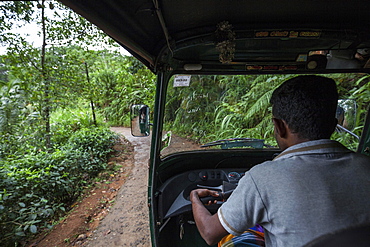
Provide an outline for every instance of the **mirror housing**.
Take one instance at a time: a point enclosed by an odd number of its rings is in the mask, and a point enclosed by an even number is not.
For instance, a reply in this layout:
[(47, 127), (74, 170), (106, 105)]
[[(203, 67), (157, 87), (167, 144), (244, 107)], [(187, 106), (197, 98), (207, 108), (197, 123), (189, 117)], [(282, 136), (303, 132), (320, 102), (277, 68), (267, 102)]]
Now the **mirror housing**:
[(148, 106), (146, 105), (140, 104), (136, 104), (131, 106), (131, 112), (130, 116), (131, 122), (131, 134), (136, 137), (142, 137), (149, 136), (150, 134), (150, 129), (149, 116), (150, 110)]
[(335, 129), (339, 132), (346, 132), (350, 134), (359, 140), (361, 138), (352, 132), (355, 129), (356, 125), (357, 105), (355, 100), (349, 99), (339, 99), (338, 102), (336, 113), (336, 117), (338, 121), (337, 128)]
[(326, 69), (333, 70), (356, 69), (369, 68), (370, 64), (370, 48), (356, 49), (340, 49), (324, 50), (310, 51), (307, 58), (306, 67), (309, 70), (324, 70)]
[(352, 131), (356, 126), (357, 105), (355, 100), (351, 99), (340, 99), (339, 98), (336, 112), (336, 116), (339, 125), (347, 129)]

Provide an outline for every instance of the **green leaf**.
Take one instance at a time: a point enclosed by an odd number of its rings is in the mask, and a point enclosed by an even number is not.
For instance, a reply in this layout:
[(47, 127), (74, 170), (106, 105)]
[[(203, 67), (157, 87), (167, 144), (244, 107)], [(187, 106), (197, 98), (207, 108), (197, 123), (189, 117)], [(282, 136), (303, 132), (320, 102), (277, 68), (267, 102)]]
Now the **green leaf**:
[(22, 237), (26, 236), (24, 232), (22, 231), (18, 232), (16, 232), (15, 235), (18, 236), (22, 236)]
[(17, 204), (20, 204), (18, 205), (24, 208), (25, 207), (27, 206), (22, 202), (21, 202)]
[(30, 232), (35, 234), (36, 232), (37, 234), (37, 226), (33, 225), (31, 225), (30, 228)]
[(27, 208), (22, 208), (19, 212), (19, 213), (23, 213), (23, 212), (27, 211)]

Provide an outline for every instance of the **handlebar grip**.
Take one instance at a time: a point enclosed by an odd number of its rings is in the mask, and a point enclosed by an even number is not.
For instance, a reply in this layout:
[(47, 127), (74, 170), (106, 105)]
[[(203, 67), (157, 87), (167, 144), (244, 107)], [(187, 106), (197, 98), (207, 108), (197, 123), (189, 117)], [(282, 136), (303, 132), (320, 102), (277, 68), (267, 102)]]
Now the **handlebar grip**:
[(218, 197), (210, 196), (200, 198), (200, 199), (203, 204), (207, 204), (210, 202), (208, 201), (214, 202), (215, 200), (220, 201), (225, 201), (229, 198), (233, 191), (234, 190), (229, 190), (231, 191), (228, 191), (224, 193), (220, 192)]
[(203, 204), (207, 204), (210, 202), (208, 201), (214, 202), (215, 200), (220, 201), (224, 200), (223, 199), (223, 197), (221, 196), (216, 197), (212, 196), (206, 196), (208, 197), (204, 197), (200, 198), (200, 199)]

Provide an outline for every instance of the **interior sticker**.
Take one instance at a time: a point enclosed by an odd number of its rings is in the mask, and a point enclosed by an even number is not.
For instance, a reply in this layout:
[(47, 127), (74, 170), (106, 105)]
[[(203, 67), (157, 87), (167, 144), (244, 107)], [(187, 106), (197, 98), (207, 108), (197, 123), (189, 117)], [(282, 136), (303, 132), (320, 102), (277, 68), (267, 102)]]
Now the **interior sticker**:
[(293, 70), (297, 70), (298, 68), (297, 66), (293, 65), (262, 65), (264, 66), (258, 65), (248, 65), (247, 64), (246, 69), (250, 71), (255, 70), (273, 71), (278, 71)]
[(319, 38), (321, 35), (321, 31), (305, 31), (285, 30), (275, 30), (273, 31), (255, 31), (255, 38), (297, 38), (301, 37), (306, 38)]
[(188, 87), (190, 84), (191, 75), (175, 75), (174, 80), (173, 87)]
[(299, 54), (296, 60), (296, 62), (306, 62), (307, 60), (307, 54)]
[(317, 38), (321, 36), (321, 32), (319, 31), (303, 31), (299, 33), (299, 37), (312, 37)]
[(247, 70), (262, 70), (263, 68), (263, 66), (253, 65), (247, 65)]

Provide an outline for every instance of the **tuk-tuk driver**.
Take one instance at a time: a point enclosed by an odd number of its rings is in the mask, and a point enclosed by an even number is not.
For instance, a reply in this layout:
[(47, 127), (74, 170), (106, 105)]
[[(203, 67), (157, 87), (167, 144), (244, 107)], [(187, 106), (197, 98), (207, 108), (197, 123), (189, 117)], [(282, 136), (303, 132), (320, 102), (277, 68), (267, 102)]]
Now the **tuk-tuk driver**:
[(201, 235), (209, 245), (217, 244), (224, 236), (231, 234), (235, 236), (241, 235), (257, 224), (263, 227), (265, 246), (301, 246), (322, 235), (341, 229), (363, 224), (370, 224), (370, 157), (350, 151), (338, 142), (329, 139), (338, 122), (335, 118), (338, 96), (335, 82), (331, 79), (319, 76), (298, 76), (285, 82), (275, 90), (271, 98), (274, 129), (275, 137), (282, 152), (272, 161), (268, 161), (258, 165), (249, 170), (239, 182), (238, 186), (228, 200), (221, 206), (216, 214), (211, 215), (202, 203), (199, 198), (207, 196), (218, 196), (217, 192), (204, 189), (193, 190), (190, 195), (195, 221)]

